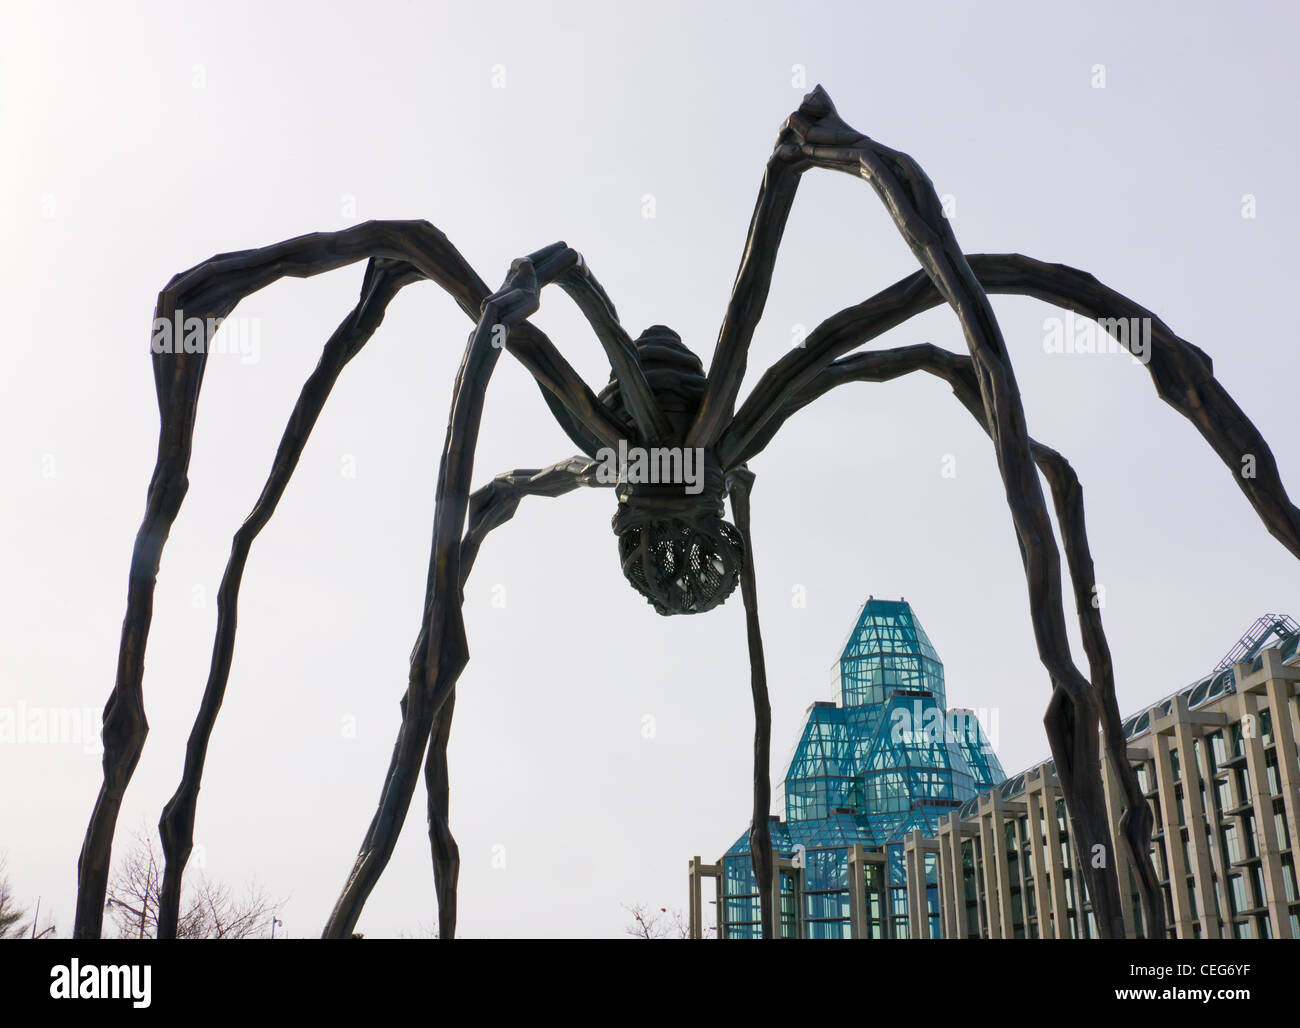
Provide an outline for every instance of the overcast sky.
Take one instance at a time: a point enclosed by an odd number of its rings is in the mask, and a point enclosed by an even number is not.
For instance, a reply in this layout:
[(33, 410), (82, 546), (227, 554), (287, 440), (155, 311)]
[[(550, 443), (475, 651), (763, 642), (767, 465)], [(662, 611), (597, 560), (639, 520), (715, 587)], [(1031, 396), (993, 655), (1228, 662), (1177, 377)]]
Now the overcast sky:
[[(1074, 15), (1032, 4), (333, 3), (6, 3), (0, 17), (0, 499), (0, 709), (100, 710), (112, 687), (130, 556), (158, 437), (148, 337), (155, 296), (171, 275), (210, 256), (377, 217), (432, 220), (495, 288), (513, 259), (561, 238), (582, 251), (632, 333), (665, 322), (708, 362), (766, 159), (781, 122), (820, 81), (850, 125), (916, 157), (953, 204), (955, 233), (967, 252), (1020, 252), (1081, 267), (1150, 308), (1214, 358), (1217, 375), (1270, 442), (1293, 496), (1300, 486), (1295, 400), (1300, 357), (1289, 316), (1298, 233), (1295, 16), (1280, 4), (1078, 4)], [(740, 596), (705, 617), (660, 618), (619, 574), (611, 494), (595, 490), (525, 505), (485, 546), (465, 595), (471, 662), (460, 683), (451, 752), (453, 826), (462, 854), (460, 928), (464, 936), (621, 935), (624, 903), (685, 908), (688, 857), (718, 858), (748, 823), (752, 717)], [(434, 285), (406, 289), (368, 349), (347, 369), (245, 574), (233, 674), (209, 753), (195, 832), (207, 875), (285, 897), (284, 932), (318, 934), (368, 827), (391, 750), (425, 583), (437, 461), (468, 320)], [(779, 776), (810, 701), (831, 698), (828, 669), (862, 599), (907, 597), (945, 662), (950, 704), (978, 708), (1009, 773), (1044, 759), (1048, 680), (1036, 657), (1017, 547), (989, 442), (941, 382), (917, 379), (841, 389), (800, 414), (755, 462), (754, 536)], [(1300, 611), (1300, 576), (1196, 431), (1159, 398), (1129, 356), (1044, 353), (1044, 304), (995, 298), (1035, 437), (1065, 452), (1080, 474), (1125, 715), (1206, 673), (1260, 613)], [(237, 309), (258, 332), (258, 359), (213, 355), (200, 403), (189, 493), (163, 559), (143, 687), (151, 732), (122, 813), (118, 838), (154, 824), (174, 787), (208, 667), (218, 583), (232, 534), (255, 500), (299, 386), (360, 288), (360, 265), (309, 281), (283, 280)], [(746, 390), (806, 327), (910, 273), (916, 264), (870, 188), (845, 176), (805, 175), (751, 354)], [(0, 842), (15, 889), (72, 932), (77, 854), (102, 773), (91, 746), (0, 744)], [(474, 480), (572, 455), (526, 371), (506, 357), (488, 398)], [(420, 934), (436, 922), (421, 787), (392, 862), (358, 924), (366, 935)], [(598, 342), (558, 291), (535, 318), (596, 390), (609, 374)], [(877, 342), (966, 348), (951, 312), (937, 309)]]

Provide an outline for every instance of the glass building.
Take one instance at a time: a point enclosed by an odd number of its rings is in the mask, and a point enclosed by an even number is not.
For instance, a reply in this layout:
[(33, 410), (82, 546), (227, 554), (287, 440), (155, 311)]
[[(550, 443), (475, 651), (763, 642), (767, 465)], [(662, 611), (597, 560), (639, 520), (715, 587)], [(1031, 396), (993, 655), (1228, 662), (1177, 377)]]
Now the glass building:
[[(833, 700), (811, 705), (776, 794), (784, 816), (772, 816), (773, 849), (781, 869), (781, 933), (792, 936), (798, 923), (805, 938), (844, 938), (850, 935), (851, 904), (866, 904), (868, 933), (878, 938), (907, 935), (908, 911), (903, 841), (915, 829), (932, 836), (953, 810), (1005, 780), (1004, 773), (973, 712), (947, 708), (943, 664), (908, 602), (872, 599), (863, 604), (832, 669)], [(746, 830), (720, 861), (719, 936), (734, 938), (759, 937), (759, 901)], [(927, 869), (930, 916), (939, 919), (938, 867)], [(863, 897), (850, 896), (850, 883), (865, 882)], [(860, 877), (850, 869), (859, 859), (864, 863)]]
[[(942, 666), (907, 604), (868, 600), (835, 667), (836, 702), (813, 704), (789, 765), (782, 794), (785, 816), (771, 821), (780, 881), (781, 933), (787, 937), (916, 938), (1088, 938), (1098, 934), (1054, 763), (1049, 759), (1006, 779), (973, 717), (949, 710), (942, 730), (935, 722), (944, 702)], [(1258, 619), (1211, 672), (1123, 721), (1127, 756), (1155, 819), (1150, 853), (1163, 899), (1168, 938), (1300, 938), (1300, 623), (1272, 613)], [(757, 937), (758, 905), (745, 834), (716, 864), (690, 861), (691, 938), (705, 934), (702, 880), (714, 879), (719, 938)], [(1115, 850), (1123, 921), (1129, 938), (1147, 935), (1132, 860), (1122, 845)], [(1107, 816), (1114, 836), (1126, 809), (1114, 768), (1103, 766)], [(928, 717), (937, 731), (923, 731)]]

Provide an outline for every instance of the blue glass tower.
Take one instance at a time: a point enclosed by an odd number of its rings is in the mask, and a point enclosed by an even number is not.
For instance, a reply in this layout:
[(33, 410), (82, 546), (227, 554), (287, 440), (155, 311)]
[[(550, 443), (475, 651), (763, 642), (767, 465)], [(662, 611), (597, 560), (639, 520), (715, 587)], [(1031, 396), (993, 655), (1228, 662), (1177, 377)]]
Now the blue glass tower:
[[(835, 702), (817, 701), (810, 707), (776, 798), (785, 815), (772, 817), (771, 831), (775, 853), (803, 866), (799, 890), (789, 872), (781, 872), (781, 922), (783, 934), (794, 934), (798, 903), (806, 937), (836, 938), (849, 936), (849, 850), (856, 844), (885, 858), (866, 864), (864, 888), (869, 933), (880, 936), (906, 935), (907, 905), (902, 842), (915, 829), (935, 835), (940, 821), (971, 798), (1005, 780), (1003, 770), (972, 711), (947, 709), (943, 664), (908, 602), (869, 599), (861, 609), (832, 670)], [(745, 831), (723, 858), (723, 908), (719, 913), (720, 934), (730, 938), (759, 936), (759, 901)], [(927, 865), (927, 892), (933, 924), (938, 922), (937, 873)]]

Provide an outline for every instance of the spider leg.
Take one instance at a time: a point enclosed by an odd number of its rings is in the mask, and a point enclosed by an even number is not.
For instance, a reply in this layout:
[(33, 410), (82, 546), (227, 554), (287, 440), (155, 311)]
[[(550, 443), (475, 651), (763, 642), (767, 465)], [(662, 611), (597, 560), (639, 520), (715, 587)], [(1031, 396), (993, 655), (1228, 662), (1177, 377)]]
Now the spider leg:
[(467, 579), (480, 547), (487, 534), (513, 517), (521, 500), (527, 496), (559, 497), (580, 487), (603, 487), (607, 485), (596, 478), (597, 464), (595, 460), (575, 456), (544, 469), (522, 469), (499, 475), (470, 496), (468, 528), (461, 546), (462, 588)]
[(1059, 555), (1030, 448), (1023, 408), (1007, 349), (989, 300), (965, 259), (930, 180), (912, 158), (881, 145), (843, 123), (825, 91), (819, 85), (787, 122), (791, 153), (801, 164), (845, 172), (866, 180), (877, 193), (925, 272), (956, 314), (968, 343), (1022, 557), (1039, 655), (1055, 689), (1069, 696), (1073, 718), (1067, 727), (1050, 715), (1061, 707), (1049, 707), (1048, 733), (1079, 849), (1089, 854), (1083, 869), (1102, 936), (1123, 936), (1118, 884), (1101, 779), (1097, 701), (1090, 684), (1072, 662), (1064, 614)]
[(731, 420), (746, 366), (749, 346), (766, 302), (779, 246), (803, 169), (790, 159), (788, 147), (783, 148), (788, 134), (783, 126), (773, 153), (767, 163), (749, 228), (740, 264), (709, 368), (705, 389), (696, 418), (687, 436), (686, 446), (710, 446)]
[[(1054, 695), (1046, 723), (1078, 838), (1098, 837), (1105, 869), (1085, 865), (1103, 934), (1119, 934), (1118, 884), (1111, 868), (1095, 732), (1099, 721), (1106, 723), (1108, 751), (1124, 788), (1128, 808), (1121, 826), (1129, 846), (1145, 855), (1136, 861), (1152, 930), (1163, 926), (1163, 908), (1149, 901), (1155, 877), (1146, 860), (1150, 815), (1127, 763), (1107, 647), (1098, 624), (1083, 626), (1095, 695), (1074, 667), (1064, 635), (1059, 560), (1033, 464), (1044, 466), (1027, 433), (1014, 375), (986, 292), (1035, 296), (1095, 319), (1148, 366), (1159, 396), (1190, 420), (1221, 457), (1272, 535), (1300, 557), (1300, 511), (1286, 494), (1271, 451), (1255, 427), (1215, 379), (1208, 356), (1179, 337), (1150, 312), (1081, 271), (1016, 255), (962, 255), (930, 181), (914, 161), (853, 131), (838, 116), (825, 91), (818, 87), (784, 125), (774, 158), (790, 160), (798, 168), (817, 166), (865, 177), (881, 197), (923, 267), (921, 271), (821, 324), (802, 346), (768, 370), (730, 424), (716, 437), (716, 453), (724, 468), (740, 465), (766, 446), (793, 398), (838, 356), (944, 300), (959, 314), (973, 362), (970, 368), (984, 413), (979, 419), (993, 439), (1025, 566), (1040, 656), (1052, 677)], [(1052, 485), (1077, 600), (1091, 577), (1091, 559), (1082, 530), (1082, 510), (1069, 479), (1044, 470)], [(1129, 334), (1139, 326), (1151, 330), (1149, 353), (1140, 353)]]
[[(155, 311), (155, 327), (197, 316), (203, 328), (197, 352), (154, 346), (153, 364), (160, 415), (159, 445), (145, 511), (134, 545), (115, 685), (103, 713), (104, 779), (88, 825), (78, 865), (78, 894), (74, 933), (79, 939), (100, 935), (114, 831), (123, 796), (138, 762), (148, 730), (142, 695), (143, 664), (162, 549), (185, 496), (197, 403), (211, 334), (243, 297), (283, 277), (309, 277), (369, 258), (406, 264), (447, 290), (465, 312), (475, 315), (488, 289), (443, 234), (427, 222), (371, 222), (336, 233), (313, 233), (260, 249), (218, 255), (174, 277), (160, 293)], [(584, 450), (619, 439), (621, 428), (543, 334), (532, 325), (520, 324), (505, 343), (535, 376), (558, 420)]]
[(368, 266), (359, 303), (326, 343), (319, 363), (304, 384), (280, 444), (269, 478), (254, 508), (236, 533), (218, 594), (218, 620), (209, 677), (198, 714), (187, 745), (184, 768), (180, 784), (164, 810), (159, 826), (166, 866), (159, 894), (158, 938), (175, 938), (179, 912), (183, 871), (192, 849), (197, 799), (208, 745), (224, 695), (232, 662), (237, 620), (238, 591), (252, 542), (270, 520), (301, 457), (304, 446), (344, 366), (360, 351), (382, 322), (388, 304), (402, 287), (423, 277), (411, 264), (372, 258)]
[(454, 688), (433, 720), (425, 769), (427, 823), (434, 875), (435, 894), (438, 910), (438, 936), (441, 940), (454, 938), (456, 929), (458, 886), (460, 859), (459, 849), (450, 827), (448, 747), (456, 697)]
[[(1273, 453), (1266, 440), (1215, 377), (1210, 357), (1145, 308), (1084, 271), (1015, 254), (975, 254), (966, 259), (987, 293), (1030, 296), (1093, 319), (1146, 365), (1158, 395), (1193, 424), (1230, 471), (1268, 531), (1293, 554), (1300, 558), (1300, 512), (1285, 490)], [(807, 338), (805, 347), (793, 350), (765, 373), (718, 443), (717, 453), (724, 466), (747, 461), (763, 449), (790, 414), (830, 387), (849, 362), (834, 359), (944, 301), (926, 272), (920, 271), (822, 322)], [(1128, 761), (1108, 648), (1100, 631), (1100, 614), (1091, 604), (1091, 559), (1083, 529), (1082, 500), (1067, 464), (1055, 474), (1031, 441), (1034, 457), (1051, 486), (1078, 605), (1086, 622), (1097, 618), (1096, 626), (1084, 625), (1082, 634), (1099, 700), (1107, 750), (1127, 803), (1119, 825), (1137, 871), (1149, 936), (1161, 937), (1166, 919), (1162, 897), (1149, 856), (1152, 816)], [(912, 369), (903, 349), (855, 356), (860, 377), (881, 380)], [(1134, 345), (1139, 327), (1150, 334), (1147, 347)], [(905, 369), (890, 373), (888, 365), (901, 359)], [(970, 367), (963, 374), (977, 391)], [(870, 377), (863, 361), (875, 362)], [(1255, 475), (1243, 473), (1248, 461)]]
[(148, 730), (141, 687), (145, 646), (152, 616), (153, 594), (163, 547), (188, 487), (187, 472), (192, 446), (195, 411), (214, 319), (225, 317), (244, 296), (284, 276), (307, 277), (369, 257), (407, 259), (438, 279), (462, 305), (469, 302), (473, 273), (441, 234), (429, 226), (432, 236), (416, 245), (409, 225), (371, 222), (340, 233), (307, 235), (261, 250), (219, 255), (172, 279), (160, 294), (155, 311), (155, 325), (188, 315), (202, 317), (203, 337), (198, 352), (159, 352), (156, 346), (153, 361), (160, 416), (160, 438), (146, 509), (134, 546), (115, 685), (103, 713), (104, 779), (85, 837), (78, 866), (78, 895), (74, 934), (81, 939), (100, 935), (113, 836), (123, 796), (139, 758)]
[(620, 324), (613, 303), (595, 278), (581, 254), (566, 247), (562, 258), (573, 265), (555, 281), (574, 301), (592, 326), (609, 358), (614, 375), (620, 386), (624, 403), (644, 442), (652, 445), (670, 437), (671, 428), (652, 392), (650, 384), (639, 360), (634, 342)]
[[(1269, 532), (1294, 555), (1300, 558), (1300, 510), (1289, 498), (1269, 444), (1216, 378), (1209, 355), (1177, 334), (1153, 313), (1084, 271), (1015, 254), (974, 254), (966, 259), (983, 288), (990, 294), (1031, 296), (1094, 320), (1144, 362), (1159, 396), (1192, 423), (1228, 468)], [(725, 468), (751, 459), (772, 435), (763, 426), (784, 407), (789, 397), (812, 381), (830, 362), (945, 300), (923, 270), (896, 283), (859, 304), (840, 311), (817, 326), (804, 342), (771, 367), (761, 378), (716, 445), (719, 460)], [(1144, 354), (1134, 346), (1134, 325), (1150, 329), (1149, 351)], [(1254, 476), (1242, 473), (1249, 457)]]
[(469, 484), (486, 388), (500, 351), (493, 343), (503, 328), (508, 332), (539, 309), (539, 290), (572, 268), (561, 242), (514, 262), (501, 288), (484, 301), (478, 324), (469, 339), (453, 395), (452, 412), (440, 465), (435, 504), (435, 522), (422, 629), (413, 654), (408, 689), (402, 703), (402, 720), (378, 806), (350, 874), (322, 933), (325, 938), (349, 937), (369, 895), (390, 858), (407, 811), (435, 718), (455, 689), (455, 684), (469, 657), (463, 619), (461, 586), (461, 545), (469, 504)]
[(1043, 444), (1032, 443), (1035, 459), (1050, 485), (1071, 578), (1084, 649), (1089, 661), (1090, 678), (1099, 701), (1103, 738), (1110, 764), (1124, 794), (1125, 806), (1118, 825), (1126, 846), (1130, 865), (1135, 869), (1143, 909), (1146, 938), (1164, 938), (1166, 926), (1164, 899), (1150, 851), (1154, 817), (1128, 756), (1128, 742), (1118, 704), (1112, 658), (1103, 628), (1096, 593), (1094, 567), (1086, 532), (1082, 488), (1076, 473), (1063, 456)]
[[(1031, 439), (1030, 446), (1035, 462), (1049, 484), (1065, 551), (1092, 684), (1099, 701), (1104, 743), (1110, 763), (1124, 793), (1125, 807), (1119, 822), (1131, 866), (1135, 869), (1144, 913), (1145, 935), (1149, 938), (1164, 937), (1166, 918), (1163, 896), (1150, 852), (1153, 816), (1127, 755), (1127, 741), (1117, 700), (1113, 664), (1099, 609), (1094, 600), (1096, 585), (1094, 567), (1087, 536), (1081, 483), (1068, 461), (1054, 449)], [(780, 417), (772, 419), (763, 430), (768, 439), (788, 417), (834, 387), (852, 381), (884, 382), (921, 369), (948, 382), (956, 396), (986, 432), (990, 431), (970, 358), (928, 344), (862, 353), (833, 362), (787, 402)], [(1069, 703), (1068, 696), (1054, 697), (1054, 710)]]
[[(968, 257), (970, 268), (988, 293), (1031, 296), (1093, 319), (1145, 364), (1159, 396), (1192, 423), (1224, 463), (1269, 532), (1293, 554), (1300, 558), (1300, 511), (1288, 496), (1270, 446), (1213, 374), (1211, 358), (1145, 308), (1084, 271), (1015, 254), (979, 254)], [(805, 348), (795, 349), (765, 373), (716, 446), (723, 466), (748, 460), (763, 449), (789, 415), (833, 383), (826, 376), (839, 362), (834, 359), (944, 300), (924, 270), (825, 320), (807, 338)], [(1109, 653), (1098, 624), (1083, 627), (1083, 637), (1101, 707), (1108, 752), (1128, 804), (1119, 824), (1138, 872), (1149, 934), (1158, 938), (1164, 929), (1164, 906), (1148, 855), (1151, 814), (1127, 760)], [(1058, 481), (1040, 459), (1039, 465), (1050, 482), (1078, 602), (1082, 590), (1091, 591), (1091, 561), (1082, 527), (1082, 503), (1067, 475)], [(894, 361), (905, 350), (853, 357)], [(1139, 328), (1150, 335), (1145, 346), (1134, 345)], [(1099, 619), (1090, 598), (1079, 609)], [(1089, 568), (1087, 576), (1076, 573), (1075, 564)], [(810, 382), (823, 385), (809, 394)]]
[[(512, 518), (522, 498), (529, 495), (557, 497), (581, 486), (603, 486), (595, 477), (596, 461), (575, 457), (542, 470), (520, 470), (500, 475), (470, 496), (468, 527), (460, 549), (462, 592), (482, 542), (489, 532)], [(439, 914), (439, 938), (454, 938), (457, 912), (457, 885), (459, 866), (459, 851), (449, 826), (449, 779), (447, 752), (455, 700), (454, 689), (434, 719), (425, 767), (428, 822)]]
[(754, 477), (746, 468), (731, 471), (728, 480), (735, 523), (744, 543), (745, 554), (741, 577), (741, 588), (746, 614), (747, 641), (751, 668), (751, 686), (755, 717), (753, 791), (753, 810), (749, 835), (751, 858), (760, 901), (761, 930), (763, 939), (776, 939), (779, 927), (774, 903), (777, 881), (774, 876), (774, 863), (770, 829), (771, 796), (770, 767), (771, 712), (758, 614), (755, 569), (750, 522), (750, 498)]
[[(767, 163), (747, 234), (740, 264), (708, 372), (705, 391), (685, 444), (692, 446), (712, 446), (720, 437), (736, 434), (732, 425), (735, 405), (747, 365), (748, 350), (766, 302), (780, 243), (803, 172), (814, 164), (801, 153), (801, 118), (819, 118), (829, 100), (820, 87), (805, 97), (798, 111), (784, 122)], [(731, 461), (723, 466), (735, 466), (740, 461)]]

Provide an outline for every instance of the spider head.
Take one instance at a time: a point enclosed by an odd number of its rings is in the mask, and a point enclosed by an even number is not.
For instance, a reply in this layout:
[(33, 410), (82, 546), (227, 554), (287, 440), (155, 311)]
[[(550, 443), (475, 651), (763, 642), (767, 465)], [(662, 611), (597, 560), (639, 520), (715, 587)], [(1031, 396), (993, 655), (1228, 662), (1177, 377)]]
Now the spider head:
[(714, 464), (712, 476), (706, 472), (706, 482), (716, 477), (713, 487), (692, 496), (677, 486), (619, 484), (619, 508), (612, 522), (618, 541), (621, 567), (626, 578), (662, 615), (702, 613), (722, 604), (734, 590), (739, 580), (745, 554), (743, 539), (736, 527), (722, 518), (723, 507), (721, 477)]

